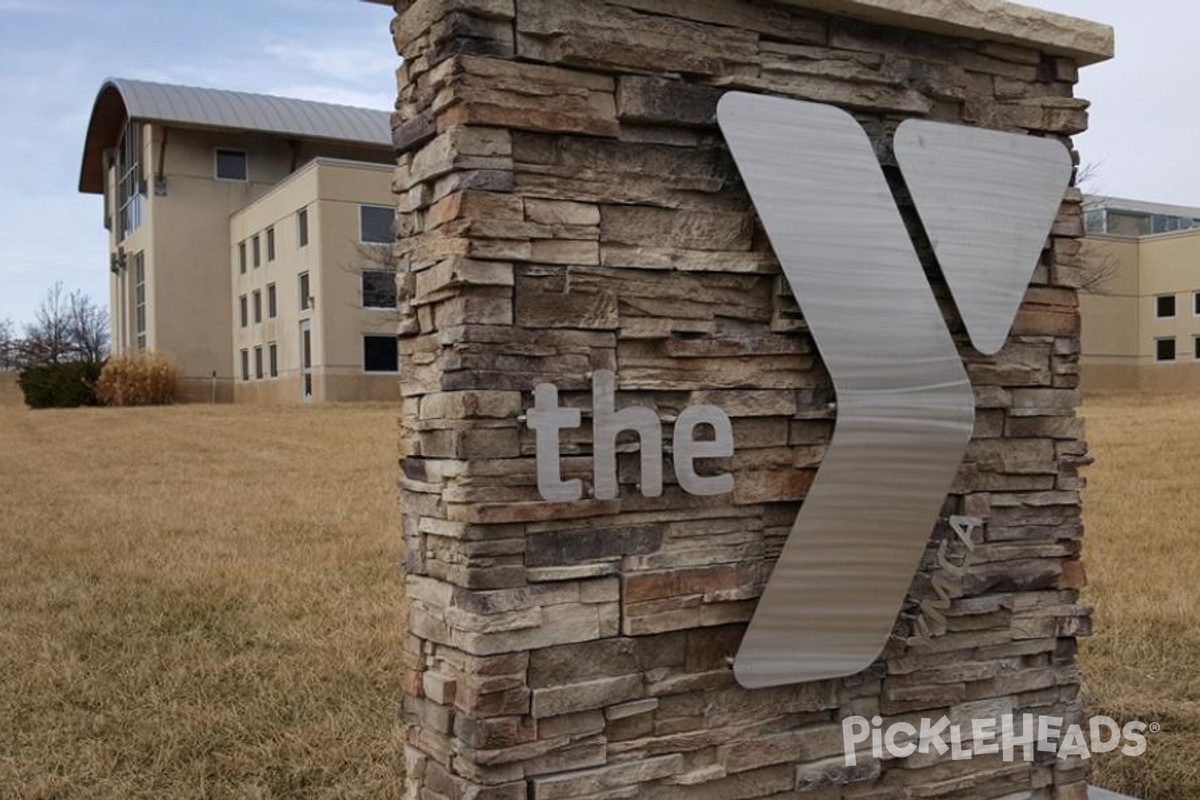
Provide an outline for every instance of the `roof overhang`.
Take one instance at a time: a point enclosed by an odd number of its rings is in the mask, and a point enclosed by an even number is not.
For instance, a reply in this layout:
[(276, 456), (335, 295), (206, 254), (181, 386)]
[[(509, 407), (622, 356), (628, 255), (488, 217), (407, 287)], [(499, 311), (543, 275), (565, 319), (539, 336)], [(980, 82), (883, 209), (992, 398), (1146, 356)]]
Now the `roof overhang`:
[(164, 84), (113, 78), (105, 81), (97, 94), (85, 139), (78, 189), (85, 193), (102, 193), (104, 189), (104, 152), (118, 144), (127, 121), (131, 119), (155, 122), (174, 127), (252, 133), (295, 139), (335, 143), (345, 146), (391, 152), (392, 147), (390, 113), (385, 111), (252, 93)]
[(103, 194), (105, 182), (103, 156), (105, 151), (116, 145), (126, 121), (126, 107), (119, 90), (113, 81), (107, 81), (102, 85), (94, 103), (85, 140), (79, 182), (79, 191), (84, 193)]

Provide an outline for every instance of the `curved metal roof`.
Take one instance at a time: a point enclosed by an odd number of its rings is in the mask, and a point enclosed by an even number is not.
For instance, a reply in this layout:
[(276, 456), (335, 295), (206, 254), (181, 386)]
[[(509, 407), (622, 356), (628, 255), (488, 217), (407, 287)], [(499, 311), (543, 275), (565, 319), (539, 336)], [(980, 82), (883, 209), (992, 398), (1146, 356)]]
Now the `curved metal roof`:
[(299, 138), (326, 140), (384, 148), (391, 148), (390, 112), (326, 103), (250, 93), (110, 78), (104, 82), (97, 95), (87, 131), (79, 184), (80, 192), (103, 193), (103, 151), (116, 145), (127, 118), (195, 127), (261, 132)]

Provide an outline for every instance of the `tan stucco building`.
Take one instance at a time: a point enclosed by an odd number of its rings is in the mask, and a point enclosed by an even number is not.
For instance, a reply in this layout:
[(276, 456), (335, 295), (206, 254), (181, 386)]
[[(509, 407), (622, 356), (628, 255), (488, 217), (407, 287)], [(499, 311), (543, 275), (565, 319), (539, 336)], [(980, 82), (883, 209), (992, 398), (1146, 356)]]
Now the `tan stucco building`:
[(1200, 208), (1150, 203), (1114, 198), (1091, 198), (1084, 216), (1088, 235), (1084, 243), (1086, 264), (1095, 277), (1088, 291), (1080, 293), (1082, 324), (1081, 356), (1082, 386), (1086, 390), (1134, 389), (1152, 391), (1174, 391), (1200, 389), (1200, 245)]
[(393, 214), (390, 166), (317, 158), (231, 217), (231, 275), (233, 295), (235, 399), (274, 403), (397, 398), (396, 275), (386, 262)]
[[(390, 240), (394, 202), (390, 193), (391, 133), (388, 112), (253, 94), (114, 79), (105, 82), (97, 96), (87, 134), (79, 190), (104, 195), (104, 222), (108, 231), (113, 353), (144, 351), (171, 354), (181, 375), (180, 400), (289, 402), (397, 398), (396, 368), (381, 369), (381, 360), (395, 349), (395, 290), (381, 291), (380, 267), (358, 257), (358, 249)], [(251, 303), (259, 291), (261, 321), (242, 324), (240, 297)], [(392, 309), (362, 308), (362, 281), (367, 280), (375, 303), (393, 299)], [(366, 352), (363, 337), (390, 333), (391, 347), (371, 339), (373, 350)], [(299, 276), (307, 277), (309, 306), (299, 307)], [(307, 244), (300, 246), (299, 219), (307, 216)], [(268, 315), (269, 292), (275, 291), (275, 316)], [(243, 245), (248, 267), (240, 271)]]

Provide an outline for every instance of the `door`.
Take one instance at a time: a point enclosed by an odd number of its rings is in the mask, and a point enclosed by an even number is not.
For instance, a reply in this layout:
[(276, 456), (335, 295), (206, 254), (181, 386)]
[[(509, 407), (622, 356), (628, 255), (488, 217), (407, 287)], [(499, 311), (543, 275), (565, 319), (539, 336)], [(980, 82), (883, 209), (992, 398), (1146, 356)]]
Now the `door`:
[(300, 330), (301, 358), (302, 398), (304, 403), (310, 402), (312, 398), (312, 354), (310, 320), (306, 319), (300, 322)]

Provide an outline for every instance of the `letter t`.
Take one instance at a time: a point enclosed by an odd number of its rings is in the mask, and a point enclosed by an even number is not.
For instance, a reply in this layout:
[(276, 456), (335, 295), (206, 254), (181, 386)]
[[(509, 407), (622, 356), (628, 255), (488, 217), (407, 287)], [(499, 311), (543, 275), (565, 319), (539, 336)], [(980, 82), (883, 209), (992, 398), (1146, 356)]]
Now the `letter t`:
[(543, 383), (535, 386), (535, 407), (527, 411), (527, 426), (535, 432), (537, 481), (539, 493), (544, 500), (566, 502), (578, 500), (582, 495), (582, 482), (577, 479), (562, 482), (560, 468), (560, 446), (559, 431), (564, 428), (578, 428), (581, 423), (581, 415), (579, 410), (561, 408), (558, 404), (558, 389), (554, 384)]

